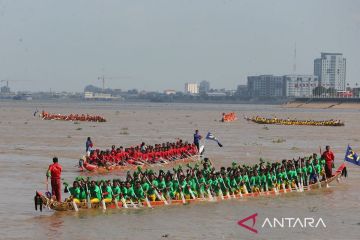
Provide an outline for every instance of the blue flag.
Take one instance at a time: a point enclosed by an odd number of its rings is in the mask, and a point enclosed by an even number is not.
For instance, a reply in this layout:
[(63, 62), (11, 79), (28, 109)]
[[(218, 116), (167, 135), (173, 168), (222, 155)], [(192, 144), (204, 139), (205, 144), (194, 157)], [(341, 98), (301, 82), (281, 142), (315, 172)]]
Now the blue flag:
[(219, 147), (223, 147), (223, 146), (219, 141), (212, 133), (208, 132), (207, 136), (206, 137), (207, 140), (212, 140), (216, 142), (217, 142), (217, 143)]
[(356, 165), (360, 166), (360, 158), (352, 149), (349, 145), (348, 145), (345, 157), (345, 161), (352, 163)]

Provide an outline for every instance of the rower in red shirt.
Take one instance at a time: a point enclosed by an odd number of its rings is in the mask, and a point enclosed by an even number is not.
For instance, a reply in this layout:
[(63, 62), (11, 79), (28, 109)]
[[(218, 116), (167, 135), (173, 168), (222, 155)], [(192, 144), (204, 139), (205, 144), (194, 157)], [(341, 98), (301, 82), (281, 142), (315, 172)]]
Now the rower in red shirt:
[(62, 166), (58, 163), (58, 159), (59, 158), (55, 157), (53, 159), (53, 164), (50, 165), (47, 172), (47, 180), (50, 176), (51, 178), (51, 183), (52, 191), (52, 195), (55, 196), (57, 201), (61, 202), (61, 178)]
[(326, 177), (329, 178), (333, 176), (332, 173), (332, 168), (334, 161), (334, 157), (335, 159), (334, 153), (330, 150), (330, 146), (326, 146), (326, 150), (327, 151), (323, 152), (322, 157), (325, 161), (326, 162), (325, 167), (325, 169)]

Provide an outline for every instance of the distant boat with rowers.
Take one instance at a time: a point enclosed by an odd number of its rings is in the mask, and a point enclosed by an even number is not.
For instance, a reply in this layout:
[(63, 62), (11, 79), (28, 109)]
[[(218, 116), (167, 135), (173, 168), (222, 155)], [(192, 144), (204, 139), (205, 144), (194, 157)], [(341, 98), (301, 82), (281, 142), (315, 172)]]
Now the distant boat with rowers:
[(124, 148), (121, 146), (117, 148), (113, 145), (108, 149), (104, 150), (96, 149), (88, 151), (86, 155), (79, 160), (79, 167), (80, 171), (86, 171), (100, 173), (106, 173), (110, 171), (125, 171), (134, 170), (140, 166), (145, 169), (160, 166), (171, 166), (175, 164), (185, 164), (200, 160), (201, 155), (204, 151), (204, 146), (202, 145), (198, 151), (195, 145), (183, 141), (180, 139), (176, 142), (168, 142), (160, 144), (150, 145), (146, 145), (143, 141), (140, 145)]
[(160, 167), (170, 167), (179, 164), (185, 164), (193, 162), (200, 161), (200, 159), (201, 155), (197, 154), (195, 155), (189, 156), (185, 158), (179, 158), (172, 160), (159, 160), (161, 161), (150, 163), (152, 162), (144, 162), (140, 164), (132, 164), (126, 163), (126, 165), (110, 164), (106, 166), (100, 166), (93, 164), (91, 164), (86, 161), (84, 161), (85, 157), (80, 160), (80, 162), (83, 161), (83, 162), (79, 164), (80, 171), (85, 171), (102, 174), (102, 173), (106, 173), (110, 171), (126, 171), (135, 170), (140, 166), (144, 169)]
[(332, 120), (334, 119), (326, 120), (308, 120), (288, 119), (282, 119), (274, 117), (275, 118), (267, 118), (258, 116), (254, 117), (248, 117), (244, 116), (245, 120), (260, 124), (264, 124), (285, 125), (291, 125), (312, 126), (344, 126), (345, 124), (339, 120)]
[[(85, 202), (75, 203), (71, 201), (59, 202), (52, 199), (40, 192), (38, 190), (34, 198), (36, 211), (39, 208), (41, 212), (44, 206), (55, 211), (73, 211), (97, 209), (107, 210), (107, 208), (112, 209), (116, 209), (152, 207), (158, 207), (168, 205), (176, 205), (189, 204), (201, 202), (210, 202), (235, 199), (239, 199), (257, 197), (267, 197), (280, 195), (301, 193), (302, 191), (297, 188), (292, 187), (290, 188), (267, 191), (247, 193), (243, 194), (225, 195), (221, 197), (217, 196), (210, 199), (206, 198), (184, 199), (167, 201), (148, 201), (150, 202), (143, 201), (136, 203), (130, 201), (122, 202), (114, 201), (108, 202), (102, 201), (95, 203), (91, 203), (89, 204)], [(332, 182), (336, 180), (339, 182), (346, 164), (342, 163), (338, 168), (333, 176), (320, 182), (313, 183), (308, 186), (303, 186), (303, 193), (313, 189), (326, 188)]]
[(67, 115), (61, 114), (51, 113), (44, 111), (41, 112), (40, 116), (42, 119), (43, 120), (54, 120), (69, 121), (96, 122), (106, 122), (106, 119), (103, 117), (98, 115), (80, 114), (71, 114)]

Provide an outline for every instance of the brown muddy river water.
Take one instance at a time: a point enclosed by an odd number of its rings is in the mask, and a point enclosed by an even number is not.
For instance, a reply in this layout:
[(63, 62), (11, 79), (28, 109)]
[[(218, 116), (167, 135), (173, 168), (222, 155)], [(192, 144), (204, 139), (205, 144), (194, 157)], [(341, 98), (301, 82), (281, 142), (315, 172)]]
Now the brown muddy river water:
[[(336, 155), (337, 167), (343, 160), (346, 148), (349, 143), (354, 150), (360, 152), (360, 110), (308, 109), (285, 109), (278, 106), (250, 105), (180, 104), (131, 103), (56, 103), (34, 102), (0, 102), (0, 187), (1, 191), (0, 206), (0, 239), (196, 239), (359, 239), (360, 231), (360, 167), (348, 164), (349, 177), (340, 183), (333, 182), (329, 188), (300, 193), (294, 193), (278, 196), (241, 199), (148, 209), (95, 210), (75, 212), (54, 212), (46, 209), (41, 213), (34, 210), (33, 196), (36, 190), (45, 191), (45, 172), (54, 155), (59, 156), (60, 164), (64, 167), (63, 178), (70, 183), (79, 173), (75, 166), (84, 151), (86, 137), (91, 136), (97, 148), (107, 148), (114, 144), (127, 146), (144, 142), (149, 143), (160, 143), (180, 138), (191, 141), (194, 129), (199, 129), (203, 136), (209, 131), (219, 138), (225, 147), (219, 148), (215, 143), (207, 142), (206, 153), (217, 166), (229, 165), (234, 161), (241, 163), (256, 163), (261, 157), (272, 161), (308, 155), (314, 152), (319, 153), (319, 146), (331, 145)], [(304, 119), (340, 119), (345, 121), (345, 127), (276, 126), (271, 124), (265, 129), (263, 125), (249, 123), (242, 119), (243, 115), (257, 115)], [(102, 115), (109, 121), (105, 123), (80, 123), (53, 121), (43, 121), (32, 115), (36, 107), (51, 112), (66, 114), (76, 112)], [(307, 218), (322, 219), (326, 226), (320, 225), (316, 228), (289, 227), (279, 228), (261, 227), (266, 218), (272, 219), (291, 218)], [(255, 213), (258, 214), (254, 228), (258, 230), (257, 235), (238, 225), (238, 221)], [(232, 123), (220, 123), (221, 112), (234, 111), (238, 114), (239, 120)], [(122, 174), (114, 173), (102, 178)], [(253, 226), (250, 220), (247, 225)]]

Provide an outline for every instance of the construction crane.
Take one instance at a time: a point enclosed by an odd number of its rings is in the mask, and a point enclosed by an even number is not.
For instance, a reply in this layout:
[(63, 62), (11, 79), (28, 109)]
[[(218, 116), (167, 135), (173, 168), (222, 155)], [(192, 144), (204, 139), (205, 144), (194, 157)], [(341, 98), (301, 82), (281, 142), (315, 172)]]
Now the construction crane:
[(98, 80), (102, 80), (102, 90), (104, 93), (105, 85), (105, 76), (103, 75), (99, 77), (98, 76)]
[(102, 90), (104, 93), (105, 87), (105, 79), (109, 80), (112, 79), (120, 79), (118, 80), (122, 79), (121, 80), (129, 79), (133, 78), (130, 76), (114, 77), (109, 77), (102, 75), (103, 76), (99, 76), (98, 79), (99, 80), (103, 81), (102, 82)]

